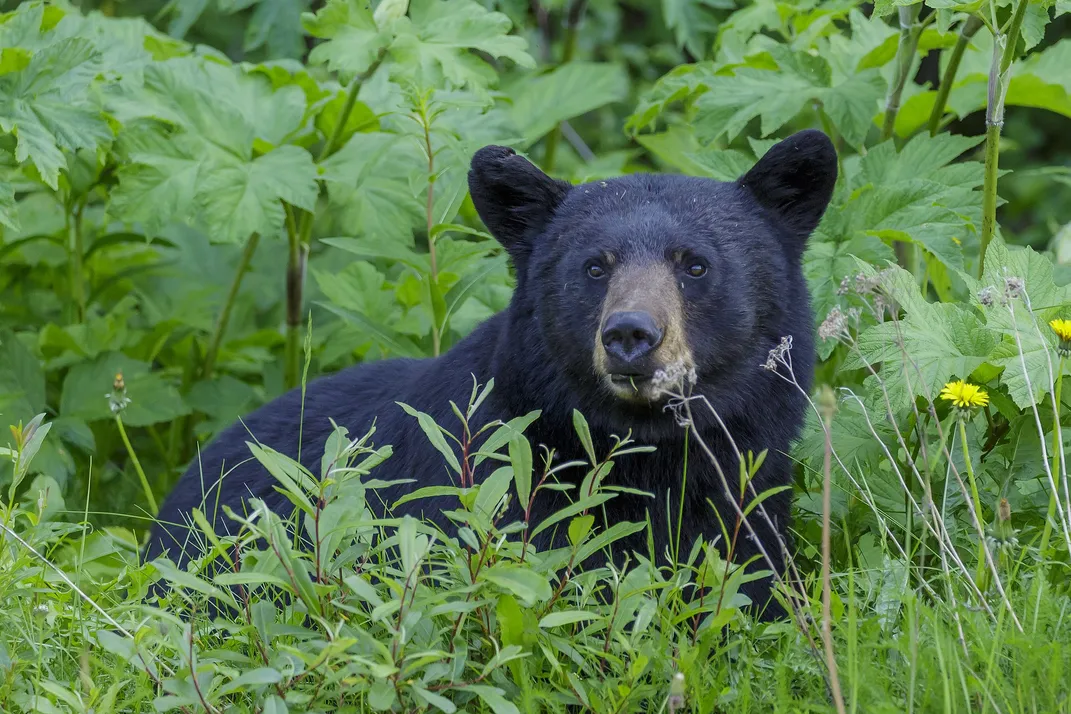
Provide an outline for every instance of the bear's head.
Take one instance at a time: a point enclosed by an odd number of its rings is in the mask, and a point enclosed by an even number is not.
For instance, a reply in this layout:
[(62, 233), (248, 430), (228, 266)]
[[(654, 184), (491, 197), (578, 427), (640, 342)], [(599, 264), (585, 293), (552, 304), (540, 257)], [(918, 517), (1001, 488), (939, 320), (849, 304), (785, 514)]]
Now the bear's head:
[(468, 179), (472, 200), (484, 223), (509, 252), (517, 271), (516, 309), (534, 317), (546, 352), (584, 401), (632, 417), (655, 409), (665, 396), (653, 380), (661, 370), (695, 375), (699, 391), (713, 395), (734, 379), (739, 392), (741, 375), (760, 370), (767, 353), (789, 329), (808, 331), (802, 348), (812, 350), (811, 317), (800, 263), (806, 241), (826, 210), (837, 176), (837, 157), (830, 140), (820, 131), (802, 131), (774, 146), (740, 179), (732, 183), (688, 176), (639, 174), (574, 186), (549, 177), (510, 148), (487, 146), (475, 154)]

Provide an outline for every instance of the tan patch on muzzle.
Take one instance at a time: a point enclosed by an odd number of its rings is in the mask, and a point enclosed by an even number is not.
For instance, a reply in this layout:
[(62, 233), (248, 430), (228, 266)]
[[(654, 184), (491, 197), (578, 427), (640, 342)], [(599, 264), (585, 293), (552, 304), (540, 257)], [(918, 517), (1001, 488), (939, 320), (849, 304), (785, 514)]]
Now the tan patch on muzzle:
[(602, 340), (602, 335), (608, 316), (618, 312), (636, 311), (648, 313), (663, 332), (663, 340), (649, 359), (654, 369), (681, 368), (686, 372), (694, 368), (694, 360), (686, 337), (684, 307), (680, 289), (671, 266), (663, 262), (645, 265), (624, 266), (612, 275), (602, 310), (596, 335), (593, 360), (596, 373), (604, 379), (614, 393), (623, 398), (641, 401), (657, 398), (656, 390), (647, 382), (640, 384), (623, 384), (611, 381), (608, 369), (608, 359)]

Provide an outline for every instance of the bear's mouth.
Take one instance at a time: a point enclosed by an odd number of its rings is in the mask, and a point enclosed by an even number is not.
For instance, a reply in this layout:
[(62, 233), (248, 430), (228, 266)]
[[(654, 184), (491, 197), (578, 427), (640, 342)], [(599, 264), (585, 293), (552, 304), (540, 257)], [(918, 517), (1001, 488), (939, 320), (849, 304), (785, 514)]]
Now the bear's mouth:
[(624, 387), (633, 386), (639, 387), (646, 384), (651, 381), (653, 375), (648, 373), (612, 373), (608, 376), (614, 385), (619, 385)]

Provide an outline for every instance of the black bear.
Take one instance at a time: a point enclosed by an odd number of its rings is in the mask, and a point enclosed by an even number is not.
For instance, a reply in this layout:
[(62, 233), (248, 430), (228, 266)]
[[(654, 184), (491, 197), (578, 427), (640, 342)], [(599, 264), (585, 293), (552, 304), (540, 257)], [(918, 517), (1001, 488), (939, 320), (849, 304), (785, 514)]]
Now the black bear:
[[(657, 450), (620, 459), (612, 473), (613, 482), (657, 496), (619, 494), (606, 505), (609, 520), (651, 521), (656, 557), (663, 558), (669, 541), (666, 491), (677, 504), (686, 446), (690, 444), (681, 547), (687, 549), (700, 534), (711, 540), (721, 535), (718, 514), (731, 529), (736, 513), (708, 456), (680, 425), (654, 378), (670, 369), (690, 375), (692, 395), (705, 397), (732, 436), (732, 443), (707, 405), (692, 407), (695, 426), (733, 484), (737, 484), (737, 452), (770, 450), (754, 482), (756, 492), (791, 483), (790, 446), (802, 426), (806, 401), (800, 391), (764, 366), (784, 337), (792, 337), (792, 369), (803, 390), (809, 390), (814, 360), (813, 322), (801, 261), (807, 239), (824, 214), (837, 178), (837, 156), (829, 139), (819, 131), (802, 131), (775, 145), (735, 183), (678, 175), (633, 175), (576, 186), (551, 178), (509, 148), (488, 146), (474, 154), (469, 175), (470, 194), (481, 219), (509, 254), (516, 271), (516, 288), (508, 309), (487, 320), (446, 354), (433, 359), (395, 359), (356, 366), (307, 384), (300, 452), (304, 465), (316, 474), (333, 418), (353, 435), (365, 433), (375, 419), (377, 444), (392, 444), (394, 454), (378, 471), (379, 478), (415, 478), (420, 486), (450, 483), (450, 475), (414, 419), (398, 406), (399, 401), (425, 412), (444, 426), (457, 425), (449, 403), (467, 404), (474, 378), (482, 385), (494, 378), (495, 388), (480, 410), (481, 423), (543, 411), (527, 432), (533, 443), (551, 446), (565, 458), (584, 458), (571, 418), (574, 408), (587, 417), (598, 452), (626, 433)], [(193, 545), (184, 526), (193, 507), (219, 513), (215, 528), (224, 529), (222, 508), (204, 509), (203, 502), (240, 508), (240, 501), (252, 493), (282, 515), (292, 509), (245, 446), (249, 436), (291, 457), (297, 457), (302, 391), (296, 388), (221, 433), (186, 472), (162, 508), (145, 555), (151, 560), (166, 552), (180, 563)], [(748, 521), (778, 571), (785, 567), (778, 535), (787, 540), (791, 495), (786, 488), (763, 503), (771, 522), (752, 515)], [(748, 583), (742, 591), (768, 616), (782, 614), (767, 578)], [(448, 527), (450, 522), (425, 501), (410, 501), (401, 509)], [(554, 491), (538, 502), (533, 522), (563, 507), (567, 495)], [(742, 562), (760, 553), (755, 541), (742, 533), (734, 556)], [(617, 546), (647, 553), (647, 533), (643, 530)], [(217, 493), (211, 482), (227, 472)], [(769, 560), (751, 566), (767, 570)]]

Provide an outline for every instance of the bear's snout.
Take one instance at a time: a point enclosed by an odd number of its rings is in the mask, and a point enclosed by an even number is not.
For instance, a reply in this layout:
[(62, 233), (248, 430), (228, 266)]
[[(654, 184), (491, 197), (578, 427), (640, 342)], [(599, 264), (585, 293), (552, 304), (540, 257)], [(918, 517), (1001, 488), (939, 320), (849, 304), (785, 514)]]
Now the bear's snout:
[(643, 362), (663, 341), (664, 331), (650, 314), (644, 311), (618, 311), (607, 316), (601, 335), (601, 339), (608, 358), (608, 369), (611, 374), (626, 376), (649, 376), (643, 369)]

